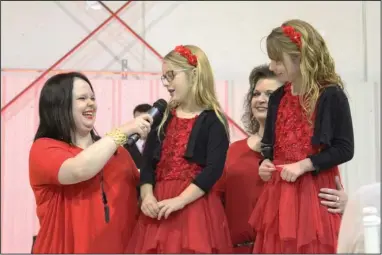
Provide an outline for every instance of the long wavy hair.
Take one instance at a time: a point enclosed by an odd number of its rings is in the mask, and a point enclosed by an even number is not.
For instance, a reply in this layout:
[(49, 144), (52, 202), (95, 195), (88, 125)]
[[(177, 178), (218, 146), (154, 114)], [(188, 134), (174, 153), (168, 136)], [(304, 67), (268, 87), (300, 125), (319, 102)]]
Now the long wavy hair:
[[(190, 70), (186, 74), (190, 76), (193, 70), (196, 69), (194, 83), (191, 88), (191, 94), (193, 99), (198, 106), (204, 109), (213, 110), (225, 128), (228, 136), (229, 136), (229, 128), (227, 120), (223, 111), (218, 101), (215, 89), (215, 84), (213, 72), (209, 61), (206, 55), (199, 47), (191, 45), (185, 45), (184, 47), (188, 48), (197, 58), (198, 62), (196, 68), (188, 63), (187, 59), (182, 56), (174, 50), (170, 52), (164, 57), (164, 61), (174, 68), (185, 69)], [(161, 122), (158, 127), (158, 137), (163, 129), (163, 126), (168, 116), (170, 111), (178, 106), (178, 103), (174, 101), (170, 101)], [(187, 80), (192, 80), (189, 76)]]
[[(267, 38), (266, 42), (268, 55), (271, 60), (279, 61), (283, 61), (283, 53), (288, 54), (293, 60), (300, 56), (300, 67), (302, 78), (302, 82), (300, 102), (305, 112), (309, 118), (311, 118), (315, 109), (316, 103), (320, 95), (321, 89), (325, 86), (334, 84), (339, 86), (344, 90), (344, 84), (340, 76), (336, 73), (334, 61), (323, 38), (315, 28), (307, 22), (298, 19), (294, 19), (285, 22), (279, 27), (274, 28)], [(283, 33), (282, 26), (291, 26), (293, 29), (301, 34), (301, 49), (287, 36)]]
[(260, 125), (258, 120), (254, 117), (251, 104), (253, 96), (253, 92), (256, 87), (259, 80), (264, 79), (276, 79), (276, 75), (269, 68), (269, 66), (264, 64), (265, 65), (256, 66), (251, 72), (249, 76), (249, 83), (250, 85), (247, 93), (245, 96), (243, 108), (244, 108), (244, 113), (241, 119), (245, 129), (249, 134), (254, 134), (258, 132)]

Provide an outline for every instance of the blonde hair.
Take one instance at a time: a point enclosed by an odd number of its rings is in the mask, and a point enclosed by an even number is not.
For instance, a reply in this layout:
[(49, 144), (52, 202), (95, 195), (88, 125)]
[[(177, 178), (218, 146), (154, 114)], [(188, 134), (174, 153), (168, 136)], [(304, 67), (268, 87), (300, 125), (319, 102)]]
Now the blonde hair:
[[(191, 71), (195, 69), (196, 70), (195, 75), (194, 84), (192, 84), (191, 91), (192, 96), (198, 106), (207, 110), (213, 110), (222, 124), (224, 125), (228, 137), (229, 135), (229, 127), (223, 111), (218, 101), (215, 89), (215, 83), (212, 69), (209, 61), (206, 55), (199, 47), (191, 45), (184, 45), (184, 47), (190, 50), (197, 58), (197, 65), (196, 67), (189, 64), (187, 59), (174, 50), (168, 53), (164, 58), (164, 62), (168, 63), (172, 68), (186, 69)], [(162, 120), (158, 127), (158, 137), (161, 131), (170, 111), (178, 106), (178, 102), (172, 101), (169, 103)], [(190, 75), (193, 72), (189, 72)]]
[[(310, 24), (301, 20), (295, 19), (287, 21), (280, 27), (274, 28), (267, 38), (267, 50), (269, 58), (276, 61), (283, 61), (283, 53), (288, 54), (293, 60), (300, 55), (300, 67), (302, 78), (302, 82), (300, 102), (308, 117), (311, 118), (314, 112), (316, 103), (320, 95), (321, 90), (324, 86), (336, 84), (337, 85), (344, 89), (344, 84), (340, 77), (335, 70), (335, 64), (333, 59), (330, 54), (326, 44), (324, 40), (317, 30)], [(291, 26), (297, 32), (301, 34), (301, 49), (286, 35), (283, 32), (282, 26)]]

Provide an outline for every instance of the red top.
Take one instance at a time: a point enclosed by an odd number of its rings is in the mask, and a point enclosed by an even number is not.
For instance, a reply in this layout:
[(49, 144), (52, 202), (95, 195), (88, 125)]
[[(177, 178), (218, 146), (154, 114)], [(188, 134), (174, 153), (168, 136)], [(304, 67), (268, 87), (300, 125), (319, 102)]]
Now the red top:
[(40, 228), (33, 251), (35, 253), (123, 253), (135, 224), (138, 210), (136, 189), (139, 179), (138, 171), (128, 152), (122, 147), (118, 148), (117, 153), (107, 163), (103, 169), (104, 181), (104, 187), (110, 209), (110, 223), (105, 222), (104, 208), (102, 204), (100, 174), (87, 181), (72, 185), (63, 185), (58, 182), (58, 173), (61, 166), (64, 161), (75, 156), (81, 152), (81, 148), (70, 146), (66, 143), (48, 138), (41, 138), (34, 142), (30, 150), (29, 167), (30, 181), (35, 197)]
[(198, 116), (189, 119), (177, 117), (175, 111), (173, 111), (173, 116), (166, 130), (166, 139), (164, 140), (161, 154), (161, 158), (156, 168), (156, 181), (179, 180), (191, 180), (195, 178), (195, 176), (201, 172), (202, 167), (185, 159), (184, 155), (187, 148), (188, 141), (194, 124)]
[(292, 95), (292, 85), (288, 82), (285, 86), (285, 94), (280, 103), (276, 123), (274, 153), (274, 160), (276, 161), (280, 160), (283, 163), (293, 163), (305, 159), (309, 154), (313, 154), (316, 150), (312, 147), (311, 138), (313, 134), (313, 127), (309, 124), (308, 120), (300, 103), (299, 97)]
[(252, 150), (247, 143), (247, 137), (230, 145), (227, 155), (225, 171), (221, 179), (215, 188), (219, 191), (223, 190), (224, 194), (225, 211), (229, 225), (233, 245), (254, 241), (255, 236), (253, 229), (248, 223), (248, 220), (256, 204), (258, 198), (262, 190), (263, 182), (260, 178), (258, 172), (259, 162), (262, 158), (261, 154)]

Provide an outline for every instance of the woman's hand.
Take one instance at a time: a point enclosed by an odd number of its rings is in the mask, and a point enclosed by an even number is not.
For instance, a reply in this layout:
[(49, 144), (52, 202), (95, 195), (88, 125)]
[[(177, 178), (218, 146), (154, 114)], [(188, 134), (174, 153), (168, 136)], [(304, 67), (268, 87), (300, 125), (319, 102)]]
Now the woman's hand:
[(185, 205), (185, 203), (184, 199), (179, 196), (171, 199), (169, 199), (163, 200), (158, 203), (159, 209), (160, 209), (158, 214), (157, 219), (160, 220), (163, 216), (166, 220), (168, 218), (171, 213), (179, 210), (183, 209)]
[(141, 138), (146, 138), (149, 132), (150, 132), (151, 126), (153, 122), (153, 118), (148, 114), (145, 113), (140, 115), (132, 120), (121, 126), (120, 129), (126, 136), (129, 136), (135, 133), (139, 134)]
[(323, 199), (320, 203), (328, 207), (328, 211), (332, 213), (343, 213), (347, 203), (348, 199), (348, 197), (343, 188), (341, 184), (340, 179), (338, 176), (335, 177), (336, 189), (322, 188), (318, 196)]
[(152, 194), (148, 194), (142, 199), (141, 210), (146, 216), (153, 218), (157, 218), (159, 212), (159, 208), (157, 200)]
[(259, 167), (259, 174), (260, 178), (264, 181), (269, 181), (271, 178), (273, 171), (277, 170), (276, 169), (274, 165), (270, 160), (266, 159), (265, 158)]

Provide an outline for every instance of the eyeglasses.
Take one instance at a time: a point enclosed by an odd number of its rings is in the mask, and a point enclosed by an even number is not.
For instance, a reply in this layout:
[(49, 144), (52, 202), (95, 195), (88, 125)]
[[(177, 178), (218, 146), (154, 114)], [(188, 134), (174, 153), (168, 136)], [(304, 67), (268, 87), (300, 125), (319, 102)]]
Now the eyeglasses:
[(167, 85), (174, 80), (177, 74), (184, 71), (188, 70), (190, 69), (180, 69), (176, 70), (172, 70), (168, 71), (163, 75), (161, 76), (161, 80), (163, 84), (163, 85)]

